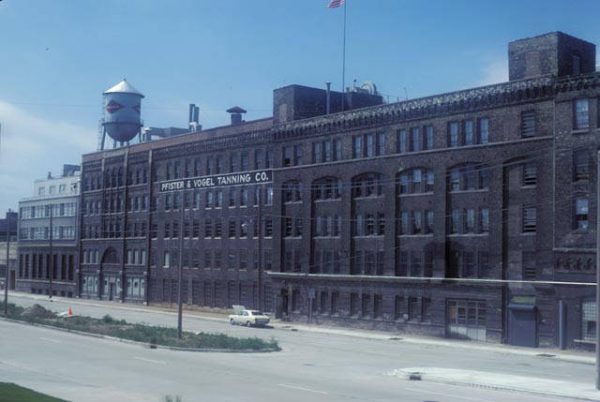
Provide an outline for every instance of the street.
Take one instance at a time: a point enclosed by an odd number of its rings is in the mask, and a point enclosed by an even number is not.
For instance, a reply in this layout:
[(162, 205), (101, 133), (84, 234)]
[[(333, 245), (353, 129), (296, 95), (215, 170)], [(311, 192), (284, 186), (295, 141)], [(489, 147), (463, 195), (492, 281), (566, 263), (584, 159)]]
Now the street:
[[(276, 353), (198, 353), (145, 348), (140, 346), (72, 334), (0, 320), (0, 331), (3, 335), (0, 350), (0, 381), (11, 382), (72, 401), (162, 401), (166, 395), (180, 395), (183, 401), (392, 401), (559, 401), (567, 399), (538, 395), (421, 381), (410, 381), (389, 375), (394, 370), (409, 367), (455, 368), (525, 377), (567, 381), (593, 388), (594, 365), (476, 348), (454, 347), (432, 344), (415, 344), (383, 337), (367, 338), (334, 333), (323, 333), (304, 330), (292, 331), (284, 325), (264, 329), (230, 326), (224, 318), (184, 314), (184, 330), (218, 332), (239, 336), (256, 336), (277, 339), (284, 351)], [(57, 311), (64, 311), (71, 305), (76, 314), (100, 317), (108, 313), (114, 317), (133, 322), (144, 322), (156, 325), (176, 326), (176, 315), (170, 312), (148, 311), (142, 306), (63, 299), (50, 302), (45, 298), (11, 294), (11, 301), (24, 306), (38, 303)]]

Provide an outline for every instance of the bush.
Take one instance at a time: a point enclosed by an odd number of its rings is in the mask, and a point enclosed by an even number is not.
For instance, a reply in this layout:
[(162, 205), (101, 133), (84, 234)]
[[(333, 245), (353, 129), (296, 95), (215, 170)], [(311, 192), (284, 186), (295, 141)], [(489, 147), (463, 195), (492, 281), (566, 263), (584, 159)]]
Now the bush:
[(110, 336), (149, 344), (153, 346), (158, 345), (197, 349), (216, 349), (266, 351), (280, 351), (279, 345), (276, 340), (272, 339), (268, 341), (258, 338), (237, 338), (222, 334), (198, 333), (184, 332), (180, 340), (177, 336), (177, 330), (173, 328), (128, 323), (124, 320), (118, 320), (107, 314), (100, 319), (82, 316), (66, 317), (59, 317), (53, 312), (37, 304), (26, 309), (9, 303), (9, 318), (29, 322), (42, 324), (72, 330)]

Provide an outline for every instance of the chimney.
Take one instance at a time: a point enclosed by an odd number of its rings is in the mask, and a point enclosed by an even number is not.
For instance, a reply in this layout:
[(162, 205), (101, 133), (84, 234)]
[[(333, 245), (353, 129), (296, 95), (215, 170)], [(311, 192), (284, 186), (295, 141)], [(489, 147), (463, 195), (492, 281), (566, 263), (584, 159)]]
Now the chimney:
[(331, 82), (327, 81), (326, 84), (326, 113), (327, 115), (330, 114), (331, 110)]
[(231, 125), (237, 125), (242, 123), (243, 122), (242, 118), (242, 114), (245, 114), (246, 112), (247, 111), (238, 106), (236, 106), (226, 110), (228, 111), (226, 112), (231, 114)]
[(196, 132), (201, 130), (201, 126), (199, 124), (199, 107), (194, 104), (190, 104), (189, 107), (189, 114), (188, 125), (190, 132)]

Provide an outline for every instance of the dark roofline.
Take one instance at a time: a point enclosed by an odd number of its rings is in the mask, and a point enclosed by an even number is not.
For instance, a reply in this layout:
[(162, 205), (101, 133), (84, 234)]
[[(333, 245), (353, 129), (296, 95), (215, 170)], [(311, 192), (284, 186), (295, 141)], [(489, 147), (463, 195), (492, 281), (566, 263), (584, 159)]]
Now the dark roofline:
[(595, 46), (595, 44), (569, 34), (565, 33), (561, 31), (551, 31), (553, 32), (548, 32), (543, 34), (535, 35), (530, 37), (522, 38), (517, 39), (509, 42), (509, 45), (513, 43), (517, 43), (530, 40), (544, 37), (549, 36), (565, 37), (567, 38), (576, 40), (590, 45)]

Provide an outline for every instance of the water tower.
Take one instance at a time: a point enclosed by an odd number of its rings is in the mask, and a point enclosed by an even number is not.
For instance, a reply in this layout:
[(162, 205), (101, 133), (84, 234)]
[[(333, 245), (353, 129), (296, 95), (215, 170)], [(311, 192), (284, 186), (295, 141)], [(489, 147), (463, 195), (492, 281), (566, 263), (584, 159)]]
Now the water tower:
[(122, 145), (128, 142), (138, 135), (142, 125), (140, 117), (141, 111), (141, 99), (145, 96), (137, 90), (125, 79), (103, 93), (103, 109), (102, 134), (101, 149), (104, 149), (105, 138), (107, 133), (114, 140), (114, 144), (119, 143)]

